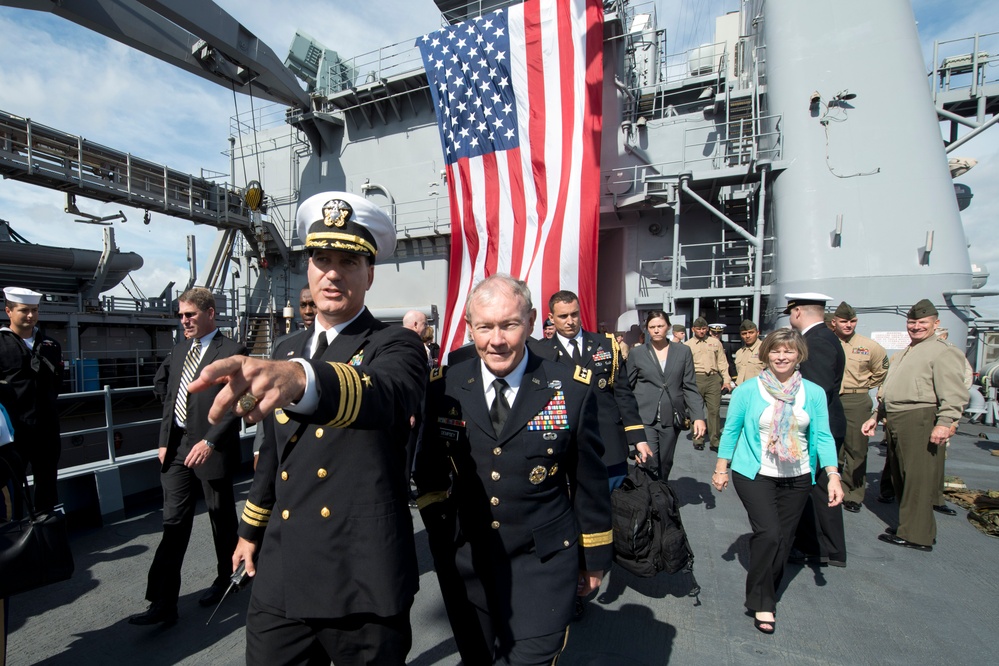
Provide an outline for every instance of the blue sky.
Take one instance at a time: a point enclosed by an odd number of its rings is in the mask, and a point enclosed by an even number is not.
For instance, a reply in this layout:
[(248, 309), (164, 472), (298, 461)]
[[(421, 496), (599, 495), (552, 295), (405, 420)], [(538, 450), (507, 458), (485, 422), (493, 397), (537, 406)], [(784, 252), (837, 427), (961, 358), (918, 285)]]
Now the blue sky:
[[(229, 122), (234, 113), (233, 96), (228, 90), (181, 71), (50, 14), (0, 6), (0, 109), (195, 175), (203, 169), (227, 174)], [(284, 58), (296, 29), (301, 28), (348, 58), (396, 42), (405, 42), (440, 25), (432, 0), (382, 0), (366, 3), (341, 0), (253, 0), (216, 0), (219, 4)], [(187, 279), (185, 235), (196, 234), (199, 268), (205, 269), (215, 230), (155, 214), (151, 226), (142, 226), (140, 210), (125, 209), (129, 222), (115, 224), (116, 239), (121, 249), (140, 253), (146, 265), (133, 276), (146, 295), (156, 295), (171, 280), (183, 285)], [(101, 228), (75, 223), (62, 211), (66, 199), (58, 192), (0, 179), (0, 217), (34, 243), (101, 249)], [(994, 242), (999, 175), (999, 129), (994, 129), (958, 150), (959, 155), (979, 159), (979, 165), (959, 180), (971, 186), (976, 198), (963, 216), (973, 261), (990, 265), (997, 274), (992, 286), (999, 286), (999, 243)], [(934, 39), (966, 38), (977, 30), (999, 30), (999, 3), (988, 0), (965, 1), (915, 0), (913, 4), (928, 64)], [(659, 1), (659, 23), (668, 30), (670, 54), (686, 46), (712, 41), (715, 16), (739, 8), (738, 0)], [(80, 198), (77, 203), (82, 210), (103, 216), (115, 213), (118, 207)], [(249, 99), (238, 95), (239, 112), (249, 110)]]

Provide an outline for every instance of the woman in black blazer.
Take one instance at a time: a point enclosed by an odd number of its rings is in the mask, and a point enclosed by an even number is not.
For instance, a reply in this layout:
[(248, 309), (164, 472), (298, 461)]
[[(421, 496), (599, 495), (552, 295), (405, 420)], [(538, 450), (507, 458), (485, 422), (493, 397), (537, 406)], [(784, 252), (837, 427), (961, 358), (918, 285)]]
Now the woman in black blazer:
[(697, 389), (691, 352), (685, 345), (668, 341), (670, 325), (668, 316), (662, 310), (652, 310), (647, 317), (648, 341), (631, 349), (627, 363), (629, 378), (637, 402), (649, 445), (655, 457), (654, 465), (663, 480), (667, 479), (672, 468), (675, 448), (680, 429), (676, 423), (674, 412), (681, 421), (688, 415), (692, 419), (694, 439), (704, 436), (705, 428), (703, 401)]

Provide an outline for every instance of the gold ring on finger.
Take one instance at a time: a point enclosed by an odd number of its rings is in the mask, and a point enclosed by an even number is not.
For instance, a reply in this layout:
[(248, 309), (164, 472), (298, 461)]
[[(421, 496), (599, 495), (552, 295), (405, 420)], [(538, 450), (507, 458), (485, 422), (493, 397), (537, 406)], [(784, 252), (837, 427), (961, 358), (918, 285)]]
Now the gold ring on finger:
[(248, 392), (239, 397), (238, 406), (245, 412), (251, 412), (256, 406), (259, 399)]

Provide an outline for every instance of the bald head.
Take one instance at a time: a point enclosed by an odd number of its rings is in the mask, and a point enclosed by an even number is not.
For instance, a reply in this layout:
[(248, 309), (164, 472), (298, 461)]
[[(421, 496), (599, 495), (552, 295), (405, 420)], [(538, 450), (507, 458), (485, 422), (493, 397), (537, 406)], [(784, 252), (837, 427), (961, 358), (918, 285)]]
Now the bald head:
[(416, 332), (422, 338), (428, 326), (428, 321), (425, 314), (416, 310), (411, 310), (406, 312), (402, 321), (403, 326)]

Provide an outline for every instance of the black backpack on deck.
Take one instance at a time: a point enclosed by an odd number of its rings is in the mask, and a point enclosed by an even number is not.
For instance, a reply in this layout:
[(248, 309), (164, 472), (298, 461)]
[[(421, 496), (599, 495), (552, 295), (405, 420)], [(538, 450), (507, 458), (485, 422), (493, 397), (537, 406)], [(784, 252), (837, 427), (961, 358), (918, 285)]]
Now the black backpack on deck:
[(691, 571), (694, 557), (681, 521), (677, 496), (667, 482), (658, 479), (654, 471), (640, 465), (634, 465), (620, 487), (611, 492), (615, 562), (635, 576), (652, 577), (663, 571), (672, 574), (680, 570)]

